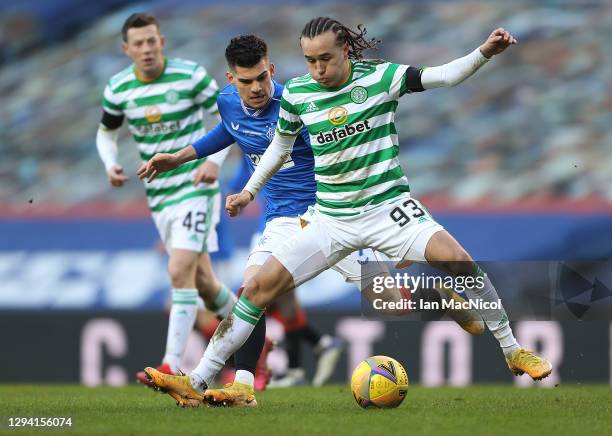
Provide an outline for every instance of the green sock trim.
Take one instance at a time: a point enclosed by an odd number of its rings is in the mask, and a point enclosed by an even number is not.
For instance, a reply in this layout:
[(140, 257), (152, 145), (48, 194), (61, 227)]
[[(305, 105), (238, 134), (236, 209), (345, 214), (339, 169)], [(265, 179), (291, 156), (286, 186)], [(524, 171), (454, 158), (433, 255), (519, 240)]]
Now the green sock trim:
[(172, 304), (178, 304), (193, 305), (197, 304), (198, 291), (196, 289), (192, 289), (188, 288), (189, 289), (172, 289)]
[(217, 310), (221, 308), (226, 305), (229, 300), (231, 296), (231, 291), (223, 284), (222, 283), (218, 294), (215, 299), (211, 308), (213, 310)]
[(242, 308), (254, 315), (259, 319), (264, 312), (266, 310), (258, 307), (252, 303), (243, 295), (242, 294), (237, 303), (239, 303)]
[(264, 309), (259, 308), (254, 305), (243, 296), (241, 296), (234, 306), (232, 312), (237, 316), (243, 320), (251, 324), (255, 325), (259, 320), (264, 313)]
[(258, 319), (246, 314), (243, 312), (239, 310), (234, 306), (232, 313), (239, 318), (248, 323), (253, 325), (257, 325)]

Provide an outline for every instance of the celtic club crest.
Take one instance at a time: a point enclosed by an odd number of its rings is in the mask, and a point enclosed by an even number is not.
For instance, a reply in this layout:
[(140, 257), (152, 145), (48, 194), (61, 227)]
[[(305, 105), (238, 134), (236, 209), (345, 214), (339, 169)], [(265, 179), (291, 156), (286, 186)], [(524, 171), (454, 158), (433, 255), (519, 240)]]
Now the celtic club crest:
[(366, 101), (368, 97), (368, 94), (367, 89), (361, 86), (356, 86), (351, 90), (350, 95), (351, 100), (355, 103), (360, 104)]
[(165, 100), (168, 104), (172, 104), (172, 105), (177, 103), (179, 99), (179, 95), (177, 91), (173, 89), (169, 89), (165, 94)]

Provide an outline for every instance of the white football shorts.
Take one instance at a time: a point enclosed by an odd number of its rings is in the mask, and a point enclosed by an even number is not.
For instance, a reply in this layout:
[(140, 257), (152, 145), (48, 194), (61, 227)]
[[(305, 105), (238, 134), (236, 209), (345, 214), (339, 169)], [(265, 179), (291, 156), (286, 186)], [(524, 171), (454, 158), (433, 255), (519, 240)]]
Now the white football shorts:
[(272, 253), (293, 276), (296, 287), (312, 278), (357, 250), (370, 248), (384, 254), (392, 261), (399, 262), (404, 261), (425, 262), (425, 249), (430, 238), (436, 233), (445, 229), (437, 223), (421, 203), (407, 193), (392, 201), (355, 216), (333, 217), (314, 210), (309, 211), (311, 223), (293, 238), (286, 238), (283, 244), (274, 248)]
[(218, 237), (216, 228), (220, 218), (221, 194), (217, 193), (211, 196), (202, 196), (191, 198), (180, 203), (173, 205), (153, 214), (153, 219), (168, 254), (174, 249), (183, 249), (201, 253), (207, 252), (212, 253), (218, 251)]
[[(310, 221), (314, 214), (314, 209), (310, 208), (308, 212), (301, 217), (280, 217), (270, 220), (257, 241), (252, 248), (247, 263), (247, 267), (263, 265), (270, 255), (287, 241), (304, 232), (306, 228), (310, 227)], [(349, 253), (330, 268), (341, 274), (345, 281), (355, 284), (359, 289), (361, 281), (381, 274), (388, 271), (379, 254), (370, 249), (363, 249)]]

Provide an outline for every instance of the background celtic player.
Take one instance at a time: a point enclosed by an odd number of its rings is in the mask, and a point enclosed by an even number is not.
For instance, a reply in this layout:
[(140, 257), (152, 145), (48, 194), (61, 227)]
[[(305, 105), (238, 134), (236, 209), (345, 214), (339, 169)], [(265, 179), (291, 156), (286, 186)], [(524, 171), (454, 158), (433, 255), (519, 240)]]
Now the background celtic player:
[[(280, 168), (292, 149), (296, 136), (302, 127), (307, 126), (315, 159), (315, 176), (317, 184), (316, 213), (311, 224), (273, 253), (255, 276), (245, 283), (245, 289), (229, 317), (220, 324), (200, 363), (187, 379), (178, 377), (159, 377), (160, 386), (182, 396), (197, 395), (206, 388), (232, 352), (243, 344), (268, 304), (283, 292), (312, 278), (354, 250), (369, 247), (380, 251), (398, 262), (414, 261), (427, 262), (457, 276), (481, 275), (482, 271), (458, 242), (442, 228), (416, 199), (411, 198), (408, 183), (397, 158), (399, 149), (394, 117), (399, 98), (408, 93), (438, 87), (456, 85), (470, 76), (491, 58), (517, 42), (505, 29), (496, 29), (479, 48), (466, 56), (442, 66), (424, 69), (381, 61), (362, 61), (361, 51), (376, 46), (376, 40), (366, 40), (364, 27), (355, 32), (333, 19), (320, 17), (312, 20), (302, 29), (301, 44), (310, 74), (289, 81), (283, 93), (276, 134), (242, 193), (227, 197), (226, 207), (233, 216), (250, 202), (268, 179)], [(513, 335), (505, 311), (501, 309), (483, 311), (483, 318), (501, 346), (511, 371), (517, 375), (526, 372), (534, 379), (546, 378), (552, 370), (549, 362), (519, 347)], [(485, 275), (485, 287), (467, 290), (468, 297), (497, 302), (497, 292)], [(157, 376), (154, 370), (147, 373)]]
[[(141, 12), (130, 16), (122, 27), (123, 52), (133, 60), (133, 64), (111, 78), (104, 91), (102, 120), (97, 135), (97, 146), (112, 186), (120, 187), (128, 180), (117, 160), (117, 144), (118, 130), (125, 118), (142, 157), (146, 162), (155, 152), (179, 150), (204, 134), (203, 109), (216, 115), (218, 86), (202, 66), (190, 61), (166, 58), (163, 53), (165, 42), (155, 17)], [(176, 372), (186, 345), (187, 338), (194, 324), (198, 308), (202, 303), (222, 317), (226, 316), (235, 301), (235, 296), (215, 278), (208, 253), (217, 250), (217, 237), (215, 228), (219, 218), (220, 196), (217, 182), (218, 168), (226, 155), (226, 151), (213, 156), (203, 164), (195, 162), (165, 175), (146, 189), (147, 200), (160, 235), (169, 254), (168, 268), (172, 286), (172, 306), (170, 314), (166, 350), (161, 370), (168, 373)], [(146, 383), (144, 374), (140, 373), (139, 380)]]

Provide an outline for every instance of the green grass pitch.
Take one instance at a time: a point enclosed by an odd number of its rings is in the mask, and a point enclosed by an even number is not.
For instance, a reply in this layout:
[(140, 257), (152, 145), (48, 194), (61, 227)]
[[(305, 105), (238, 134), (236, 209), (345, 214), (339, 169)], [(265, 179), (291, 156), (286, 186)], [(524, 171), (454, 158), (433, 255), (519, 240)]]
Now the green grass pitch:
[[(444, 435), (448, 434), (483, 435), (569, 435), (584, 434), (595, 435), (612, 434), (612, 388), (608, 386), (562, 386), (551, 389), (522, 389), (505, 386), (478, 386), (466, 388), (433, 388), (411, 387), (404, 402), (399, 408), (390, 410), (359, 409), (346, 386), (310, 387), (269, 390), (256, 396), (260, 406), (256, 409), (225, 409), (215, 408), (179, 409), (169, 396), (139, 386), (90, 388), (72, 385), (64, 386), (0, 385), (0, 434), (54, 434), (66, 432), (70, 434), (140, 434), (273, 435), (280, 434), (293, 436), (321, 434), (348, 435)], [(62, 429), (22, 428), (8, 428), (8, 417), (61, 417), (72, 417), (73, 427)]]

